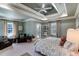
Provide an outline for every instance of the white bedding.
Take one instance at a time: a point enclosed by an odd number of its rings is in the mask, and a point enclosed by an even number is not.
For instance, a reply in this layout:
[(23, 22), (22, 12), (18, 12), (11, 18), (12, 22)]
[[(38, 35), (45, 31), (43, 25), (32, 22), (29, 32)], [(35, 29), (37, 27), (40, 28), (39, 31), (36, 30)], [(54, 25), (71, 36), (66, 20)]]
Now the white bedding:
[(42, 54), (49, 56), (66, 56), (70, 55), (69, 51), (67, 49), (63, 48), (60, 46), (59, 45), (60, 39), (58, 38), (52, 37), (54, 38), (48, 39), (49, 38), (42, 40), (41, 40), (38, 42), (37, 43), (35, 46), (35, 49), (36, 51), (41, 53)]

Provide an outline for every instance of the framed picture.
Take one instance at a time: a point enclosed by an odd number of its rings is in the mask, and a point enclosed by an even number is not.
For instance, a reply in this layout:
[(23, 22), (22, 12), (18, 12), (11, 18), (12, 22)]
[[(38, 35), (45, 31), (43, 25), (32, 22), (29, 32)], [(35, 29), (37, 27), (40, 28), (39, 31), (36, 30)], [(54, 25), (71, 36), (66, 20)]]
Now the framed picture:
[(19, 30), (21, 31), (22, 30), (22, 26), (19, 26)]

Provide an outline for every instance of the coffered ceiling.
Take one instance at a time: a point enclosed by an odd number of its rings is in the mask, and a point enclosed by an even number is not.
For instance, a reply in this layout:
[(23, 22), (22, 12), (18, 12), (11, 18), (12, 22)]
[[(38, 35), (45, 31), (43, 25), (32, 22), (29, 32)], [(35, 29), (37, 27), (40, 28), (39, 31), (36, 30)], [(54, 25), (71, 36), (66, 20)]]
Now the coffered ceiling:
[(77, 13), (77, 16), (79, 12), (78, 11), (79, 8), (78, 7), (79, 4), (75, 3), (4, 3), (6, 4), (3, 3), (1, 4), (0, 5), (0, 20), (1, 18), (8, 19), (12, 20), (11, 19), (13, 20), (22, 21), (32, 18), (39, 20), (37, 21), (41, 20), (54, 21), (58, 19), (62, 19), (63, 18), (64, 19), (66, 17), (70, 18), (71, 16), (73, 18)]
[(79, 4), (75, 3), (66, 3), (66, 7), (68, 15), (69, 16), (74, 16), (76, 12), (77, 8), (77, 5)]
[[(56, 10), (51, 3), (21, 3), (24, 5), (29, 7), (38, 12), (39, 12), (44, 15), (50, 15), (58, 12)], [(43, 10), (45, 7), (46, 9), (43, 11)], [(42, 8), (43, 6), (44, 4), (44, 8)], [(47, 12), (44, 12), (45, 11)]]

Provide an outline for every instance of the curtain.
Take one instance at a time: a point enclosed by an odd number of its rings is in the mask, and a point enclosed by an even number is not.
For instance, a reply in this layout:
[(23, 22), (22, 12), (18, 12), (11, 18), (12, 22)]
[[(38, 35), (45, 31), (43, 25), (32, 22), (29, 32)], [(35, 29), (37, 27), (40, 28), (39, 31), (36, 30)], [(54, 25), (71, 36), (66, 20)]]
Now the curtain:
[[(17, 31), (18, 27), (18, 24), (15, 20), (13, 23), (13, 37), (14, 39), (17, 35), (18, 29)], [(7, 21), (5, 19), (4, 24), (4, 36), (7, 36)]]
[(53, 23), (51, 23), (51, 35), (55, 35), (56, 37), (57, 33), (57, 23), (55, 22)]
[(15, 21), (13, 22), (14, 30), (13, 31), (14, 33), (13, 37), (15, 38), (17, 35), (18, 29), (17, 31), (18, 27), (18, 23)]
[(4, 24), (4, 36), (7, 36), (7, 21), (5, 19)]

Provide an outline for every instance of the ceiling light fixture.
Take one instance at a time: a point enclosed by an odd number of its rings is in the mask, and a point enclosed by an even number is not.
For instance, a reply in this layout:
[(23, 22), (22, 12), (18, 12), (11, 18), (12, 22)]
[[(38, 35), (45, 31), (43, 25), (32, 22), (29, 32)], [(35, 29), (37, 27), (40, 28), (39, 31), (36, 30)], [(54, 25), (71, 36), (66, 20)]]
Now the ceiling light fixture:
[(40, 11), (38, 12), (42, 12), (47, 13), (47, 10), (51, 10), (53, 8), (51, 7), (46, 7), (46, 4), (43, 3), (41, 7), (42, 8), (34, 8)]

